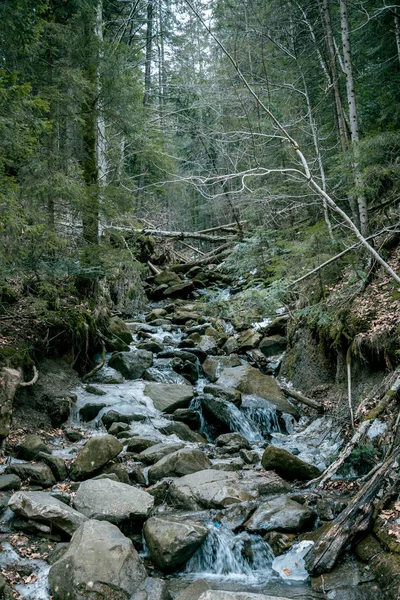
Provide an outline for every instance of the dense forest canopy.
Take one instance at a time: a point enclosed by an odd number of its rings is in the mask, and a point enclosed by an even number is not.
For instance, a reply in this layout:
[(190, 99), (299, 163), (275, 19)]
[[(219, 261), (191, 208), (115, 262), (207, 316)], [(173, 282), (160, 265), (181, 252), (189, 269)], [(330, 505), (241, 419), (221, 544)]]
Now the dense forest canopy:
[[(111, 226), (193, 231), (246, 220), (246, 232), (227, 260), (226, 266), (241, 274), (255, 270), (268, 286), (286, 284), (357, 241), (340, 212), (332, 211), (322, 196), (298, 172), (302, 167), (298, 154), (263, 108), (269, 110), (304, 154), (314, 181), (365, 236), (397, 224), (399, 196), (399, 147), (400, 7), (375, 0), (348, 3), (344, 0), (233, 1), (131, 0), (4, 0), (0, 7), (0, 42), (1, 46), (0, 103), (1, 279), (25, 274), (57, 283), (71, 276), (93, 282), (140, 255), (137, 241), (110, 233)], [(339, 266), (333, 265), (323, 283), (334, 279)], [(353, 266), (362, 278), (365, 261)]]

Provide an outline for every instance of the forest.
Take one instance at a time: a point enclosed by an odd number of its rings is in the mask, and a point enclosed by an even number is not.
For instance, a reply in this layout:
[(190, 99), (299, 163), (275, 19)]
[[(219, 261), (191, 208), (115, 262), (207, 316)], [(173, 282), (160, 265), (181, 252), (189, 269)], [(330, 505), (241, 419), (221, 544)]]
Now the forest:
[(400, 414), (400, 5), (380, 0), (10, 0), (0, 1), (0, 598), (38, 600), (270, 600), (342, 598), (346, 600), (399, 599), (400, 590), (400, 517), (399, 472)]

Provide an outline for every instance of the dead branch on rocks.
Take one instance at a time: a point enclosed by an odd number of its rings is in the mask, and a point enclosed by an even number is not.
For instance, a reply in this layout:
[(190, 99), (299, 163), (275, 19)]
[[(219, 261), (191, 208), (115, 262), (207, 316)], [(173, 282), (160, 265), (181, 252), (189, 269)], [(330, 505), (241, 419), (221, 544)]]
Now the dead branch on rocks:
[(39, 373), (36, 367), (33, 364), (33, 369), (34, 375), (32, 379), (28, 382), (22, 382), (18, 385), (21, 387), (29, 387), (33, 385), (37, 382), (39, 377)]
[(376, 504), (376, 499), (385, 497), (397, 486), (399, 479), (399, 468), (400, 448), (398, 448), (386, 460), (370, 481), (363, 486), (345, 510), (333, 521), (332, 525), (327, 531), (313, 546), (305, 559), (307, 569), (311, 575), (317, 575), (332, 570), (340, 554), (358, 534), (367, 530), (375, 513), (380, 507), (380, 503)]
[(216, 243), (224, 243), (233, 238), (233, 236), (216, 236), (192, 232), (168, 231), (153, 229), (144, 229), (115, 226), (111, 226), (106, 228), (108, 230), (135, 232), (141, 235), (165, 238), (172, 238), (180, 240), (187, 239), (196, 239)]
[(285, 395), (294, 399), (301, 403), (306, 405), (320, 412), (324, 412), (324, 408), (322, 404), (313, 399), (307, 397), (297, 391), (287, 388), (281, 384), (279, 384), (280, 389), (282, 390)]

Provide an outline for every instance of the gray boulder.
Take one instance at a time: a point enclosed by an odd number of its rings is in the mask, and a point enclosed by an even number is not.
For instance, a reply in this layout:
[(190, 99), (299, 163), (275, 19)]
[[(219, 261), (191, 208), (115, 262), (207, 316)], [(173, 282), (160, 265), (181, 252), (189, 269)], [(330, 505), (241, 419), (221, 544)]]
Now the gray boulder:
[(185, 448), (165, 456), (152, 466), (147, 473), (151, 484), (164, 477), (179, 477), (211, 468), (211, 463), (207, 456), (201, 451), (197, 449)]
[(67, 469), (64, 461), (62, 458), (53, 456), (45, 453), (41, 451), (37, 456), (37, 460), (39, 460), (48, 466), (51, 470), (54, 476), (57, 481), (64, 481), (67, 477)]
[(16, 475), (11, 474), (7, 475), (0, 475), (0, 492), (10, 491), (11, 490), (16, 490), (20, 489), (21, 485), (21, 479)]
[(239, 345), (237, 339), (234, 337), (229, 337), (225, 343), (222, 348), (222, 349), (224, 353), (229, 355), (235, 353), (237, 353), (239, 349)]
[(163, 297), (179, 298), (177, 297), (183, 298), (187, 298), (195, 289), (194, 285), (192, 281), (188, 280), (181, 283), (179, 283), (169, 286), (163, 293)]
[(145, 386), (144, 393), (151, 398), (156, 409), (166, 413), (172, 413), (179, 408), (187, 408), (194, 395), (193, 387), (189, 385), (172, 384), (154, 383), (150, 383)]
[(211, 384), (204, 387), (204, 394), (210, 394), (216, 397), (232, 403), (239, 407), (241, 406), (242, 400), (242, 396), (241, 392), (233, 388), (226, 388), (213, 384), (212, 386)]
[(209, 532), (207, 528), (202, 523), (187, 520), (183, 521), (180, 519), (152, 517), (146, 523), (144, 527), (144, 534), (151, 558), (157, 567), (165, 571), (173, 571), (185, 564), (192, 556), (197, 549), (203, 542), (206, 538)]
[(246, 352), (244, 351), (250, 350), (257, 347), (260, 341), (262, 336), (255, 330), (249, 329), (241, 334), (238, 340), (238, 344), (241, 352)]
[(111, 479), (105, 478), (88, 480), (80, 484), (74, 500), (74, 508), (91, 519), (106, 521), (117, 524), (127, 521), (133, 521), (139, 519), (143, 519), (147, 517), (154, 504), (154, 498), (146, 492), (124, 483), (117, 482)]
[(16, 452), (17, 458), (28, 461), (33, 460), (36, 458), (39, 452), (43, 452), (47, 454), (51, 454), (51, 451), (48, 447), (39, 436), (35, 435), (28, 435), (24, 441), (16, 446)]
[(250, 450), (251, 446), (247, 439), (239, 433), (226, 433), (228, 434), (223, 434), (217, 437), (215, 441), (217, 447), (220, 447), (224, 453), (231, 454), (238, 452), (242, 449)]
[(9, 502), (9, 506), (12, 511), (18, 515), (28, 519), (41, 522), (56, 528), (70, 536), (84, 523), (87, 521), (87, 517), (72, 508), (63, 502), (44, 492), (31, 492), (19, 491), (12, 496)]
[(6, 468), (5, 473), (10, 474), (17, 475), (20, 479), (24, 481), (29, 479), (31, 484), (35, 485), (39, 485), (44, 488), (53, 486), (56, 482), (54, 475), (48, 466), (42, 463), (38, 463), (34, 464), (30, 463), (19, 463), (10, 465)]
[(124, 423), (128, 424), (134, 421), (143, 421), (146, 419), (146, 415), (141, 412), (137, 412), (134, 407), (129, 408), (129, 412), (120, 412), (116, 410), (110, 410), (103, 414), (101, 420), (106, 428), (115, 423)]
[(259, 348), (266, 358), (280, 354), (286, 350), (287, 344), (287, 338), (280, 335), (276, 335), (263, 338), (259, 344)]
[(79, 416), (82, 421), (87, 422), (91, 421), (96, 418), (101, 410), (108, 405), (104, 402), (99, 401), (97, 402), (88, 402), (80, 408), (79, 412)]
[(216, 398), (208, 393), (200, 397), (201, 405), (205, 416), (209, 418), (214, 427), (220, 431), (228, 433), (235, 430), (236, 423), (234, 422), (233, 415), (234, 410), (237, 410), (232, 403), (219, 398)]
[(170, 444), (163, 443), (159, 443), (146, 450), (142, 451), (139, 455), (138, 459), (148, 465), (153, 464), (157, 462), (165, 456), (183, 448), (186, 446), (182, 443), (168, 443)]
[(133, 546), (132, 542), (122, 534), (116, 526), (110, 523), (91, 520), (85, 523), (74, 533), (69, 548), (61, 558), (50, 568), (49, 579), (50, 589), (54, 600), (126, 600), (130, 600), (133, 594), (143, 587), (147, 576), (142, 560)]
[[(175, 273), (171, 271), (165, 270), (155, 276), (154, 281), (156, 285), (161, 285), (165, 284), (170, 285), (183, 283), (182, 282), (181, 278)], [(151, 320), (147, 318), (149, 315), (147, 315), (145, 320)], [(150, 314), (154, 313), (156, 311), (152, 311)], [(167, 314), (165, 310), (165, 314)]]
[(118, 352), (112, 355), (111, 359), (109, 361), (109, 366), (115, 369), (123, 375), (127, 380), (133, 380), (141, 378), (146, 369), (152, 366), (153, 360), (153, 354), (146, 350), (135, 350), (131, 352)]
[(319, 476), (321, 471), (316, 467), (300, 459), (286, 450), (273, 446), (269, 446), (265, 450), (261, 460), (262, 466), (267, 470), (273, 470), (282, 477), (291, 481), (298, 480), (307, 481)]
[(173, 419), (178, 422), (182, 422), (187, 425), (191, 428), (196, 430), (200, 428), (201, 422), (200, 416), (197, 410), (191, 409), (181, 408), (183, 409), (176, 409), (173, 414)]
[(121, 422), (117, 421), (118, 422), (112, 422), (108, 430), (108, 434), (111, 435), (117, 436), (119, 433), (128, 431), (130, 429), (128, 423)]
[(119, 455), (123, 448), (121, 442), (111, 435), (104, 435), (106, 436), (95, 437), (89, 440), (79, 452), (75, 460), (71, 465), (70, 470), (71, 479), (78, 481), (86, 479), (114, 458)]
[(180, 422), (173, 422), (160, 429), (161, 432), (167, 435), (175, 435), (179, 438), (184, 441), (196, 443), (207, 443), (204, 437), (197, 433), (192, 431), (189, 426), (184, 423)]
[(297, 410), (285, 397), (283, 393), (278, 386), (274, 378), (270, 376), (262, 374), (259, 370), (247, 364), (235, 367), (223, 369), (217, 381), (217, 385), (225, 387), (232, 387), (237, 389), (244, 394), (251, 394), (267, 400), (278, 410), (295, 416), (299, 416)]
[(169, 488), (168, 501), (173, 505), (177, 505), (189, 510), (200, 510), (204, 508), (223, 508), (231, 504), (252, 500), (257, 497), (257, 493), (250, 493), (240, 485), (240, 478), (238, 473), (210, 469), (187, 475), (173, 481)]
[[(216, 357), (210, 356), (203, 362), (202, 367), (207, 377), (213, 382), (217, 380), (221, 373), (223, 369), (231, 367), (235, 367), (241, 365), (242, 363), (241, 359), (236, 355), (232, 355), (230, 356), (226, 356)], [(224, 387), (234, 387), (229, 385)]]
[(109, 366), (105, 365), (90, 378), (91, 381), (95, 383), (106, 384), (119, 384), (124, 382), (124, 378), (122, 374), (115, 369)]
[(175, 600), (199, 600), (200, 596), (205, 592), (211, 588), (210, 584), (204, 579), (198, 579), (189, 585)]
[(133, 340), (131, 332), (129, 328), (121, 318), (117, 317), (112, 317), (109, 322), (109, 328), (111, 336), (123, 341), (124, 343), (129, 345)]
[(277, 531), (291, 532), (295, 533), (308, 530), (312, 528), (316, 519), (316, 513), (310, 508), (300, 504), (292, 500), (286, 496), (279, 496), (262, 503), (245, 524), (244, 527), (250, 531), (265, 532), (278, 530)]
[(146, 438), (133, 437), (124, 441), (124, 445), (126, 445), (126, 452), (139, 453), (157, 444), (157, 441)]

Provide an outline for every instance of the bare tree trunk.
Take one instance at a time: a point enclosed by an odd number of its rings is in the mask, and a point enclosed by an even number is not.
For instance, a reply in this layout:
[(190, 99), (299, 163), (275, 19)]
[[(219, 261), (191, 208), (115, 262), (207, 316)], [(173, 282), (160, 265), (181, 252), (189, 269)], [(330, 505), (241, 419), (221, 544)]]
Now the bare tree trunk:
[(151, 67), (152, 63), (153, 41), (153, 0), (148, 0), (147, 7), (147, 19), (146, 42), (146, 47), (145, 70), (145, 86), (144, 105), (147, 106), (150, 104), (151, 98)]
[(400, 15), (394, 12), (394, 16), (395, 34), (396, 43), (398, 59), (400, 64)]
[(349, 113), (349, 117), (352, 147), (354, 162), (353, 164), (358, 207), (361, 233), (367, 237), (369, 233), (368, 214), (366, 198), (362, 191), (363, 184), (359, 164), (359, 129), (357, 113), (355, 89), (353, 73), (348, 18), (346, 0), (339, 0), (340, 4), (341, 27), (342, 33), (342, 41), (344, 60), (344, 67), (346, 78), (346, 84)]

